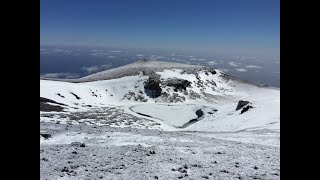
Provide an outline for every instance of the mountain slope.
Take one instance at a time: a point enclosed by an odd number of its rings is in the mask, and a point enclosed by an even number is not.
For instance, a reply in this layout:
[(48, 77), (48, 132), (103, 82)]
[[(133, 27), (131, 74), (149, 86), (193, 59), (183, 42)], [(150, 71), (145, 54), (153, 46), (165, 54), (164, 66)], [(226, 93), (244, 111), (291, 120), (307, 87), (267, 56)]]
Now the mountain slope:
[[(40, 80), (40, 97), (46, 98), (65, 105), (64, 108), (67, 113), (82, 111), (88, 111), (96, 108), (113, 107), (123, 110), (123, 113), (150, 120), (160, 124), (160, 128), (164, 130), (212, 131), (232, 131), (266, 129), (279, 130), (280, 125), (280, 91), (275, 89), (262, 87), (243, 81), (227, 75), (219, 70), (208, 67), (158, 61), (146, 61), (142, 60), (117, 68), (101, 72), (77, 79), (61, 81), (62, 80)], [(241, 110), (236, 111), (237, 104), (241, 100), (249, 101), (252, 105), (247, 112), (240, 114)], [(196, 111), (203, 112), (201, 116), (196, 115)], [(102, 125), (96, 120), (92, 120), (92, 123)], [(111, 121), (111, 118), (105, 118), (104, 121)], [(49, 118), (42, 118), (43, 122)]]

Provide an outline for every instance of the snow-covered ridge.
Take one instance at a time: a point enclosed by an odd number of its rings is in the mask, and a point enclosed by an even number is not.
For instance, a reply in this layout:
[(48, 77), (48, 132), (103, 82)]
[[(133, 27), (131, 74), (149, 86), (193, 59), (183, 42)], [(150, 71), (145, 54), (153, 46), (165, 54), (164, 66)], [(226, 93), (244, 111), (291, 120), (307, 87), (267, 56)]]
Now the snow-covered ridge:
[(185, 64), (179, 63), (162, 61), (144, 60), (139, 60), (129, 64), (120, 67), (111, 69), (96, 73), (77, 79), (61, 79), (55, 78), (57, 79), (49, 78), (42, 78), (40, 79), (53, 80), (59, 81), (74, 82), (88, 82), (102, 80), (116, 79), (119, 78), (126, 76), (130, 76), (139, 75), (140, 72), (143, 72), (147, 74), (153, 71), (162, 71), (166, 69), (179, 69), (190, 70), (195, 71), (193, 70), (209, 69), (208, 67), (202, 66)]
[[(280, 118), (280, 91), (275, 89), (261, 87), (230, 77), (219, 70), (207, 67), (157, 61), (139, 61), (128, 65), (94, 74), (77, 80), (78, 83), (57, 81), (45, 80), (40, 80), (40, 97), (46, 98), (55, 102), (64, 104), (64, 110), (68, 112), (89, 111), (95, 108), (117, 107), (117, 109), (123, 109), (116, 112), (128, 117), (132, 115), (136, 117), (147, 119), (160, 124), (159, 128), (166, 130), (173, 130), (184, 126), (184, 130), (209, 131), (237, 131), (247, 129), (279, 129)], [(242, 114), (241, 110), (235, 111), (237, 104), (241, 100), (250, 101), (253, 108)], [(197, 117), (195, 113), (200, 109), (205, 113), (195, 124), (192, 120)], [(131, 126), (136, 123), (119, 118), (119, 121), (112, 124), (127, 124)], [(113, 116), (112, 114), (103, 119), (105, 125), (110, 125)], [(157, 96), (152, 97), (147, 93), (151, 90), (156, 92)], [(180, 117), (175, 117), (178, 108), (181, 115), (185, 109), (185, 114)], [(217, 112), (206, 113), (207, 109), (216, 109)], [(72, 123), (82, 122), (81, 118), (76, 118)], [(101, 122), (95, 122), (91, 117), (92, 123), (101, 125)], [(147, 89), (146, 84), (150, 83), (151, 89)], [(155, 126), (149, 123), (148, 127)], [(41, 118), (45, 121), (49, 118)], [(147, 120), (138, 121), (141, 122), (147, 122)], [(56, 104), (49, 104), (54, 107)], [(193, 104), (191, 107), (187, 104)], [(48, 106), (47, 109), (53, 108)], [(165, 106), (157, 106), (161, 104)]]

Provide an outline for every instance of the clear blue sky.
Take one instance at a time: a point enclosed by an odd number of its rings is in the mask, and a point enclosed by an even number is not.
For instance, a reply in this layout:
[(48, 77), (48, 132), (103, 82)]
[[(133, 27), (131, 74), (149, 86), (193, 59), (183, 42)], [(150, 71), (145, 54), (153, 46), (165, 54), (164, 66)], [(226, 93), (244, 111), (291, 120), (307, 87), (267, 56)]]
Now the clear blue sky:
[(260, 52), (268, 53), (279, 52), (280, 46), (280, 4), (279, 0), (40, 0), (40, 41), (42, 45), (102, 45), (130, 47), (179, 48), (177, 49), (197, 50), (201, 51)]

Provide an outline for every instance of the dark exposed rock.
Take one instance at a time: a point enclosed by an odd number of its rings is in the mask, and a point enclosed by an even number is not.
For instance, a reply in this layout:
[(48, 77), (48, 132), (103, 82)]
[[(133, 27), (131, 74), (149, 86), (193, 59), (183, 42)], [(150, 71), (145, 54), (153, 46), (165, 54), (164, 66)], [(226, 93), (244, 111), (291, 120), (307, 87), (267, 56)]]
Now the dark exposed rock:
[(85, 147), (85, 144), (80, 142), (73, 142), (72, 141), (71, 146), (78, 147)]
[(71, 92), (69, 93), (73, 95), (74, 95), (77, 100), (82, 99), (80, 97), (75, 94)]
[(47, 139), (51, 138), (51, 135), (47, 133), (40, 133), (40, 137), (41, 136), (46, 139)]
[(236, 111), (242, 108), (246, 105), (250, 103), (251, 102), (247, 101), (240, 100), (238, 103), (237, 108), (236, 106)]
[(229, 171), (225, 170), (220, 170), (220, 172), (227, 173), (229, 173)]
[(150, 154), (156, 154), (155, 151), (150, 151)]
[(216, 71), (214, 70), (210, 70), (211, 75), (212, 74), (216, 74)]
[(63, 98), (64, 98), (66, 97), (62, 96), (59, 92), (57, 95)]
[[(63, 111), (64, 108), (59, 105), (61, 105), (65, 106), (65, 104), (59, 103), (57, 102), (46, 98), (40, 97), (40, 111), (49, 112), (54, 111), (59, 112)], [(53, 104), (57, 104), (58, 105), (51, 105)], [(48, 104), (48, 103), (52, 103), (52, 104)]]
[(136, 112), (138, 114), (143, 116), (150, 117), (152, 118), (153, 117), (142, 113)]
[(160, 88), (159, 81), (160, 83), (159, 79), (153, 77), (149, 77), (147, 81), (144, 84), (145, 93), (150, 97), (152, 98), (156, 98), (160, 96), (162, 91), (161, 86)]
[(64, 105), (66, 104), (59, 103), (50, 99), (45, 98), (41, 97), (40, 98), (40, 103), (51, 103), (60, 105)]
[(203, 111), (200, 109), (196, 111), (196, 115), (198, 116), (199, 119), (202, 115), (203, 117), (204, 112), (203, 114)]
[(65, 167), (60, 171), (63, 172), (69, 172), (69, 169), (66, 167)]
[(190, 166), (195, 167), (202, 168), (202, 166), (197, 164), (193, 164)]
[(248, 105), (242, 109), (240, 113), (241, 114), (247, 111), (251, 108), (254, 108), (252, 106)]
[(178, 92), (176, 91), (180, 90), (178, 91), (187, 90), (185, 89), (191, 85), (191, 82), (187, 80), (175, 78), (171, 79), (169, 79), (166, 81), (166, 85), (169, 86), (170, 86), (174, 87), (174, 91)]

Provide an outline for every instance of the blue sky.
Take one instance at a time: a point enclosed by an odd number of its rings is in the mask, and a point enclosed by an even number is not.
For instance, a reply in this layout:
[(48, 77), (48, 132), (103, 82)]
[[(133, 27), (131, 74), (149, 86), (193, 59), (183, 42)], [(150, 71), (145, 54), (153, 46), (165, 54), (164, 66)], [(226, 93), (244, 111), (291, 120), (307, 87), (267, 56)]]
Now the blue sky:
[(260, 53), (269, 55), (279, 54), (280, 50), (280, 4), (279, 0), (40, 0), (40, 41), (41, 45), (83, 45), (92, 46), (99, 45), (123, 47), (131, 47), (181, 49), (201, 52), (244, 53), (251, 54)]

